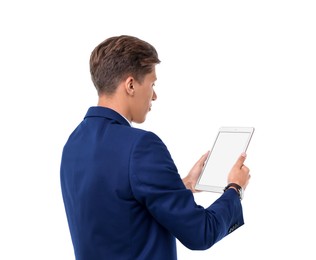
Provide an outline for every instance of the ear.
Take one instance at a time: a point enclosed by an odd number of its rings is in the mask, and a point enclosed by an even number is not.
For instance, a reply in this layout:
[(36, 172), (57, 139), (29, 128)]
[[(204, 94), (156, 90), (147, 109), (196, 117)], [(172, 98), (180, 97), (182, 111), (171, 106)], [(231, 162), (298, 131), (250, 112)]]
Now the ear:
[(127, 94), (131, 96), (133, 96), (135, 91), (134, 85), (135, 81), (135, 79), (133, 77), (129, 76), (125, 81), (125, 89)]

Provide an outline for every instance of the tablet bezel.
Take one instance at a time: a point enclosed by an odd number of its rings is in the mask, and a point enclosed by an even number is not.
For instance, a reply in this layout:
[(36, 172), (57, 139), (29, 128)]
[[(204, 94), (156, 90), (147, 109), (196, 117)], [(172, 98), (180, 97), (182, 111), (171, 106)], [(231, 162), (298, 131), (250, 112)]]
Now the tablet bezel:
[[(223, 133), (249, 133), (249, 137), (246, 141), (243, 152), (246, 152), (253, 135), (255, 128), (253, 127), (220, 127), (216, 137), (213, 144), (212, 149), (211, 149), (207, 159), (206, 160), (200, 175), (195, 186), (195, 189), (201, 191), (206, 191), (218, 193), (223, 193), (224, 188), (228, 184), (226, 184), (222, 186), (209, 185), (201, 184), (199, 183), (203, 175), (208, 162), (217, 141), (220, 134)], [(229, 172), (227, 172), (228, 176)]]

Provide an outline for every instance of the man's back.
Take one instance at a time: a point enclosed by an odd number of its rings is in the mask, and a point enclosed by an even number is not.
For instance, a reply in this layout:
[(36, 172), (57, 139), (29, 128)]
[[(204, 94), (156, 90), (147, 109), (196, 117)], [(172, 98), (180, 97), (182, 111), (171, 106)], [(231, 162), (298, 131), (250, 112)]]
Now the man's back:
[[(160, 251), (167, 252), (166, 256), (175, 256), (175, 244), (173, 236), (153, 219), (143, 205), (136, 200), (130, 185), (129, 164), (131, 149), (143, 131), (130, 127), (125, 120), (113, 111), (102, 108), (92, 108), (85, 119), (72, 134), (64, 148), (61, 167), (61, 177), (62, 189), (70, 228), (77, 259), (155, 259), (155, 255), (151, 256), (146, 244), (151, 247), (155, 247), (154, 253), (159, 249), (159, 245), (163, 246)], [(111, 117), (97, 116), (99, 110), (105, 110)], [(162, 239), (157, 245), (156, 237), (148, 237), (154, 234)]]

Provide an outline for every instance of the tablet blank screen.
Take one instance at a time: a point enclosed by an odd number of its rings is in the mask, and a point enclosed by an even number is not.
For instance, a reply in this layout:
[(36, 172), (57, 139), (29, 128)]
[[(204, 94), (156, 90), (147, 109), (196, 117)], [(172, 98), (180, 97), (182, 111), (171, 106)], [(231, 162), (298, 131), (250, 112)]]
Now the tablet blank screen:
[(239, 157), (241, 153), (246, 151), (250, 137), (251, 133), (243, 132), (220, 132), (218, 135), (201, 177), (199, 181), (199, 185), (208, 185), (221, 187), (225, 187), (227, 184), (227, 178), (230, 171), (232, 167)]

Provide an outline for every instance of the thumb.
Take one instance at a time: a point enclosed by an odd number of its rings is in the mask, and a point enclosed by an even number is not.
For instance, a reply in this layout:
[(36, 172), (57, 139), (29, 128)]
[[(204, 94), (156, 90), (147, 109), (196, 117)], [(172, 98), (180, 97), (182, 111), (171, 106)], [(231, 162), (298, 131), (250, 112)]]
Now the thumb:
[(202, 161), (202, 165), (204, 165), (206, 160), (207, 160), (207, 159), (209, 155), (210, 151), (208, 151), (203, 155), (201, 156), (200, 161), (201, 163)]
[(237, 160), (235, 165), (239, 168), (241, 168), (243, 165), (245, 161), (247, 156), (245, 152), (244, 152), (239, 156), (238, 160)]
[(202, 155), (198, 161), (197, 161), (195, 165), (200, 165), (198, 166), (203, 167), (205, 163), (206, 159), (207, 160), (209, 153), (209, 151), (206, 152), (206, 153)]

